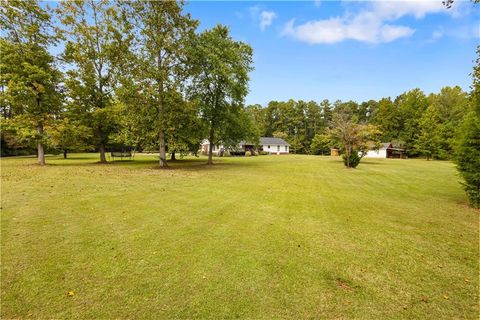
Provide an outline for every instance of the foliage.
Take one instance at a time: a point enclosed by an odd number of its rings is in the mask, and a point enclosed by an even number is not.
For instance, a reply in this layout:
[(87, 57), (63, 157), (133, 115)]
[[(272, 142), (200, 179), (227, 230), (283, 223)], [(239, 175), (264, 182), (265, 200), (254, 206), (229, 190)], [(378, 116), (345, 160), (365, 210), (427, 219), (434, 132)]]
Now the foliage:
[(36, 130), (35, 141), (37, 145), (38, 161), (40, 165), (45, 165), (44, 148), (44, 142), (46, 138), (44, 130), (45, 122), (53, 115), (59, 113), (61, 105), (60, 84), (62, 76), (54, 63), (54, 58), (47, 49), (57, 41), (56, 35), (53, 31), (50, 14), (35, 1), (9, 1), (3, 2), (0, 12), (0, 26), (2, 31), (0, 41), (0, 69), (2, 70), (0, 79), (1, 93), (2, 113), (7, 114), (9, 118), (22, 117), (17, 123), (29, 123), (32, 129)]
[(64, 118), (52, 121), (47, 126), (47, 131), (49, 134), (50, 146), (63, 152), (65, 158), (67, 158), (67, 152), (82, 151), (92, 149), (89, 146), (87, 141), (91, 138), (92, 133), (90, 129), (82, 124), (80, 121), (75, 121), (68, 118)]
[(124, 73), (121, 78), (124, 96), (141, 98), (141, 103), (137, 103), (136, 107), (142, 109), (138, 114), (138, 122), (148, 125), (150, 137), (156, 137), (159, 153), (159, 167), (167, 167), (166, 157), (167, 139), (170, 139), (172, 149), (177, 149), (179, 144), (184, 144), (186, 139), (178, 140), (178, 136), (172, 135), (168, 136), (168, 130), (180, 122), (184, 112), (178, 110), (184, 103), (177, 104), (178, 100), (176, 97), (191, 74), (192, 65), (188, 54), (198, 22), (183, 12), (184, 1), (123, 1), (121, 9), (124, 15), (122, 20), (123, 28), (127, 32), (129, 41), (126, 50), (128, 58), (122, 60), (122, 66)]
[(115, 73), (121, 55), (123, 51), (120, 44), (122, 36), (115, 23), (117, 15), (115, 7), (107, 0), (96, 1), (92, 0), (84, 1), (64, 1), (60, 3), (56, 10), (62, 25), (62, 35), (66, 41), (62, 59), (66, 64), (68, 69), (65, 73), (68, 75), (66, 83), (68, 96), (71, 104), (76, 107), (75, 113), (76, 121), (81, 121), (82, 126), (90, 127), (94, 138), (93, 143), (100, 149), (100, 162), (106, 162), (105, 152), (110, 136), (116, 129), (115, 118), (111, 111), (113, 106), (114, 96), (114, 90), (117, 84)]
[[(353, 120), (351, 115), (344, 113), (334, 115), (332, 128), (328, 132), (331, 141), (334, 142), (337, 147), (339, 147), (344, 159), (346, 167), (356, 167), (360, 160), (357, 163), (357, 157), (361, 159), (368, 150), (378, 148), (380, 143), (379, 139), (380, 133), (379, 129), (373, 125), (358, 124)], [(352, 156), (355, 152), (356, 156)]]
[(208, 164), (212, 164), (212, 155), (213, 145), (221, 141), (224, 146), (237, 144), (240, 140), (248, 138), (248, 132), (255, 132), (248, 129), (251, 125), (250, 118), (246, 114), (243, 107), (244, 99), (248, 91), (248, 72), (252, 70), (252, 48), (243, 42), (232, 40), (227, 27), (218, 24), (212, 29), (204, 31), (196, 38), (191, 51), (191, 58), (195, 67), (195, 72), (191, 88), (190, 97), (200, 104), (200, 114), (209, 131), (208, 136), (210, 143)]
[(457, 168), (464, 181), (463, 185), (470, 202), (473, 207), (480, 208), (480, 45), (477, 49), (477, 57), (476, 64), (473, 71), (473, 83), (471, 97), (472, 104), (469, 112), (464, 120), (459, 133), (458, 144), (456, 151), (456, 158)]
[(322, 155), (326, 154), (327, 156), (330, 152), (330, 148), (332, 147), (333, 141), (332, 143), (331, 138), (328, 134), (324, 133), (326, 134), (317, 134), (313, 139), (310, 148), (312, 154), (318, 155)]
[(460, 135), (460, 142), (457, 151), (457, 157), (456, 161), (459, 172), (464, 181), (464, 187), (470, 202), (473, 207), (480, 208), (480, 112), (472, 110), (465, 118)]
[(421, 154), (425, 155), (427, 160), (438, 157), (439, 156), (441, 139), (440, 138), (440, 116), (437, 110), (434, 105), (430, 105), (425, 112), (419, 122), (420, 128), (420, 132), (416, 141), (415, 147)]
[(360, 162), (361, 159), (357, 152), (354, 152), (348, 155), (346, 153), (342, 155), (342, 159), (344, 164), (347, 168), (356, 168)]

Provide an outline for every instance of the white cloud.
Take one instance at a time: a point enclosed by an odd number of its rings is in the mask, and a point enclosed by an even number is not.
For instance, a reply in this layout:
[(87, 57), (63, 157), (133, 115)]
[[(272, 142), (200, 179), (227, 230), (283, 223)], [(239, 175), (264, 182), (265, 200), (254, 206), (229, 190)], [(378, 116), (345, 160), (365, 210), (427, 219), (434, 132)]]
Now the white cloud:
[(260, 27), (262, 31), (266, 29), (265, 28), (271, 25), (273, 21), (273, 19), (277, 16), (275, 12), (271, 11), (262, 11), (260, 14)]
[(288, 22), (284, 28), (283, 35), (288, 35), (300, 41), (312, 44), (331, 44), (343, 41), (348, 39), (370, 43), (375, 43), (390, 42), (403, 37), (407, 37), (413, 34), (415, 30), (405, 26), (395, 25), (383, 24), (378, 20), (372, 18), (366, 15), (360, 15), (350, 20), (342, 17), (337, 17), (324, 20), (309, 21), (301, 25), (295, 26), (293, 19)]
[(391, 42), (397, 39), (411, 36), (415, 31), (414, 29), (404, 26), (392, 25), (384, 24), (380, 29), (379, 36), (378, 38), (379, 42)]
[(410, 15), (414, 16), (417, 19), (421, 19), (426, 15), (430, 13), (437, 13), (442, 12), (446, 13), (453, 12), (453, 8), (448, 10), (442, 3), (442, 1), (428, 1), (430, 0), (416, 1), (405, 0), (403, 1), (379, 1), (373, 2), (373, 12), (374, 12), (384, 19), (393, 20), (397, 19), (403, 16)]
[(293, 19), (286, 24), (283, 30), (282, 35), (290, 36), (300, 41), (312, 44), (328, 44), (340, 42), (346, 40), (354, 40), (369, 43), (384, 43), (411, 36), (416, 30), (407, 26), (388, 23), (399, 19), (405, 16), (411, 16), (420, 19), (431, 13), (446, 13), (454, 16), (458, 16), (458, 8), (462, 5), (457, 5), (451, 9), (447, 10), (440, 0), (428, 1), (414, 1), (404, 0), (402, 1), (376, 1), (368, 3), (366, 8), (354, 14), (346, 13), (342, 16), (333, 17), (326, 19), (308, 21), (302, 24), (296, 25)]
[(257, 5), (248, 8), (249, 13), (250, 17), (254, 22), (259, 24), (261, 30), (263, 31), (272, 24), (273, 20), (277, 17), (277, 15), (274, 11), (262, 10), (261, 6)]

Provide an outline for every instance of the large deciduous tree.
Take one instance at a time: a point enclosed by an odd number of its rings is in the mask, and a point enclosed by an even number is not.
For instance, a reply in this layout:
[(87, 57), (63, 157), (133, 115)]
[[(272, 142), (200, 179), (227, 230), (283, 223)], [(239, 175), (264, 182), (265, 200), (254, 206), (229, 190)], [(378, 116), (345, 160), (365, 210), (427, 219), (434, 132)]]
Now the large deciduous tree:
[(111, 133), (115, 128), (114, 117), (112, 113), (113, 96), (116, 83), (115, 70), (122, 51), (119, 44), (122, 37), (116, 25), (116, 9), (108, 0), (87, 0), (85, 1), (65, 1), (60, 3), (56, 11), (63, 26), (63, 35), (66, 39), (65, 50), (63, 54), (63, 59), (67, 64), (67, 79), (66, 83), (71, 104), (76, 107), (76, 116), (81, 120), (83, 125), (90, 127), (93, 133), (94, 142), (100, 151), (100, 163), (106, 163), (106, 147)]
[(438, 158), (440, 150), (441, 138), (441, 133), (440, 116), (437, 109), (434, 105), (430, 105), (424, 113), (419, 122), (419, 133), (414, 145), (418, 152), (426, 156), (427, 161), (433, 158)]
[[(198, 36), (192, 49), (192, 58), (196, 67), (196, 71), (193, 81), (192, 98), (200, 102), (201, 110), (201, 117), (206, 122), (209, 129), (208, 137), (210, 144), (208, 159), (208, 164), (213, 164), (212, 155), (213, 146), (220, 141), (224, 144), (234, 143), (246, 137), (248, 130), (248, 120), (243, 107), (244, 98), (248, 92), (249, 71), (253, 70), (252, 63), (252, 48), (243, 42), (232, 40), (227, 27), (218, 25), (212, 29), (205, 31)], [(239, 126), (243, 130), (238, 130)]]
[(61, 97), (59, 84), (61, 80), (61, 74), (55, 66), (54, 58), (48, 51), (48, 47), (58, 41), (51, 22), (51, 17), (48, 11), (40, 6), (36, 1), (3, 1), (0, 10), (0, 24), (1, 30), (0, 49), (1, 89), (3, 109), (8, 109), (9, 115), (13, 122), (18, 121), (35, 129), (36, 133), (34, 137), (36, 143), (39, 165), (45, 165), (45, 145), (46, 139), (45, 124), (52, 116), (60, 111), (61, 105)]
[(130, 57), (129, 70), (131, 79), (125, 84), (125, 89), (132, 92), (130, 96), (142, 96), (142, 111), (138, 113), (144, 116), (143, 122), (148, 122), (154, 133), (158, 142), (159, 150), (159, 164), (161, 168), (167, 167), (166, 151), (167, 147), (167, 132), (172, 125), (182, 120), (174, 118), (183, 114), (175, 105), (168, 105), (173, 101), (179, 101), (174, 98), (185, 84), (191, 72), (188, 54), (198, 22), (183, 12), (183, 2), (173, 1), (126, 1), (121, 4), (123, 10), (131, 28), (132, 40), (129, 47)]
[(419, 89), (414, 89), (400, 95), (395, 99), (395, 103), (398, 109), (401, 121), (401, 126), (399, 129), (399, 134), (398, 139), (402, 141), (410, 156), (418, 156), (419, 152), (414, 146), (420, 132), (420, 121), (424, 112), (428, 106), (428, 102), (424, 93)]

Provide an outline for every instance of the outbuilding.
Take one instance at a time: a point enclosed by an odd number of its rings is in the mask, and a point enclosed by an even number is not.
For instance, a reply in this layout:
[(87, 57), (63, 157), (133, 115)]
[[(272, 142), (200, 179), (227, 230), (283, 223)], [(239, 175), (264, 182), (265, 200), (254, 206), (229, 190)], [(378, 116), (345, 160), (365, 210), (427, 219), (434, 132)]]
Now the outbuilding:
[(393, 143), (382, 143), (380, 148), (377, 150), (369, 150), (364, 156), (364, 157), (371, 158), (404, 158), (405, 152), (405, 150), (401, 148), (396, 148), (391, 144)]

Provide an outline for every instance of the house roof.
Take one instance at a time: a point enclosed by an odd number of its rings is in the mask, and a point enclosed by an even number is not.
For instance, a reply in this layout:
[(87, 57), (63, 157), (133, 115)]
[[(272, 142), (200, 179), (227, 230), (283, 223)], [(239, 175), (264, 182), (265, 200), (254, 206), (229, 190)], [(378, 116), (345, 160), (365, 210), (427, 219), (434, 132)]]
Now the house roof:
[[(270, 137), (260, 137), (259, 140), (259, 145), (274, 145), (291, 146), (286, 141), (280, 138)], [(239, 142), (239, 145), (252, 145), (254, 144), (248, 141), (247, 142), (242, 140), (242, 141)]]
[(382, 143), (380, 148), (378, 149), (381, 150), (385, 150), (389, 149), (390, 150), (402, 151), (406, 150), (402, 148), (397, 148), (391, 143)]
[(260, 137), (260, 145), (282, 145), (289, 146), (291, 145), (284, 140), (280, 138), (270, 137)]
[(382, 143), (380, 148), (378, 149), (381, 150), (385, 150), (391, 148), (391, 143)]
[[(291, 145), (284, 140), (280, 138), (270, 137), (260, 137), (259, 140), (259, 145), (274, 145), (289, 146)], [(245, 145), (251, 145), (255, 144), (248, 141), (241, 140), (239, 143), (240, 146)], [(202, 145), (209, 144), (209, 142), (206, 138), (202, 143)]]

